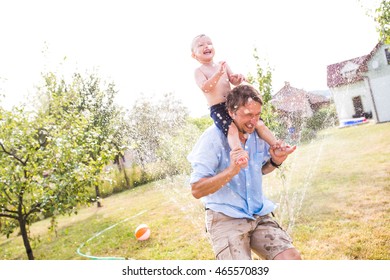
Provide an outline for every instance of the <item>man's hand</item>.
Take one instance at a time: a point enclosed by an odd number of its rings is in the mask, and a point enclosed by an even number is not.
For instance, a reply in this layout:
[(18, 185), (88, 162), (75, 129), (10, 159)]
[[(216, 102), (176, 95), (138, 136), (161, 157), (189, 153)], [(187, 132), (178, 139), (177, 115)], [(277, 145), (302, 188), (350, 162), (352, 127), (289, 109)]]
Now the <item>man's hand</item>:
[(289, 154), (293, 153), (296, 149), (296, 145), (292, 147), (288, 145), (284, 145), (283, 148), (274, 149), (270, 148), (270, 154), (272, 159), (275, 164), (279, 165), (283, 163), (285, 161)]
[(236, 148), (230, 152), (230, 159), (231, 165), (235, 165), (233, 166), (240, 168), (238, 169), (245, 168), (246, 168), (248, 164), (249, 158), (248, 154), (244, 149), (240, 148)]

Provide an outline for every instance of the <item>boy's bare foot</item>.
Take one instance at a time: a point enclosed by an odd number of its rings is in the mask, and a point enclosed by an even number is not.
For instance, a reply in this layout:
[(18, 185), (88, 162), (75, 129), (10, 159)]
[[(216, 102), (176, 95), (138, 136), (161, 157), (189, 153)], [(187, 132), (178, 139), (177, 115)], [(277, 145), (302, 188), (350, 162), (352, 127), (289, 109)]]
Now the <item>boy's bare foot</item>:
[(237, 147), (232, 151), (234, 154), (232, 158), (233, 159), (235, 164), (240, 166), (240, 168), (245, 168), (247, 167), (249, 158), (248, 157), (248, 153), (241, 147)]
[(241, 156), (236, 160), (235, 164), (236, 162), (236, 165), (240, 165), (241, 167), (246, 168), (248, 164), (248, 160), (247, 157), (243, 156)]

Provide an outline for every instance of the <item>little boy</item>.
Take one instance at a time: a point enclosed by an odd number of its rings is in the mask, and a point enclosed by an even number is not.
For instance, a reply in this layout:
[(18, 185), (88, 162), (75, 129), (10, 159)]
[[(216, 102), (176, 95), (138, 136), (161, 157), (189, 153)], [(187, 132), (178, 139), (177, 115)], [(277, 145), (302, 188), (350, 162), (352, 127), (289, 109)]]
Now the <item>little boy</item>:
[[(231, 90), (231, 84), (236, 86), (245, 81), (245, 77), (241, 74), (234, 74), (226, 62), (215, 63), (213, 60), (215, 53), (211, 39), (204, 34), (194, 37), (191, 48), (193, 58), (200, 62), (201, 66), (195, 69), (195, 81), (204, 94), (210, 108), (210, 115), (217, 127), (227, 136), (229, 145), (232, 150), (243, 150), (236, 163), (241, 165), (246, 163), (248, 159), (247, 155), (241, 146), (237, 128), (228, 113), (225, 105), (227, 93)], [(280, 140), (279, 142), (272, 133), (260, 119), (260, 115), (256, 126), (256, 130), (259, 136), (268, 143), (275, 152), (289, 154), (295, 150), (295, 147), (286, 149)]]

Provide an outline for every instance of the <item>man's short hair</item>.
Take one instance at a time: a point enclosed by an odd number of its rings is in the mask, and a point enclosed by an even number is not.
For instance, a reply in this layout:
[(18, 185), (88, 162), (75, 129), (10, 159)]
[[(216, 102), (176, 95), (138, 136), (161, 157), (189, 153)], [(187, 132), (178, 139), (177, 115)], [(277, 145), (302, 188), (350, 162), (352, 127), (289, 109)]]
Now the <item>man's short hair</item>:
[(245, 106), (249, 101), (254, 101), (259, 103), (263, 106), (263, 102), (261, 96), (257, 90), (253, 87), (249, 85), (239, 85), (231, 90), (227, 95), (226, 104), (227, 109), (232, 112), (236, 112), (241, 106)]

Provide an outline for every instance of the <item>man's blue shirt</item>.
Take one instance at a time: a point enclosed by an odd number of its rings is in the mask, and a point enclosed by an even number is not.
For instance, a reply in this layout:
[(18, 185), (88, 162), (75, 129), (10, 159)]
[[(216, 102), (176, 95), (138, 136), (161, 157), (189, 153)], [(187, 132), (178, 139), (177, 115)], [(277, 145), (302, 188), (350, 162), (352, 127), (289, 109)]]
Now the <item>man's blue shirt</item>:
[[(216, 192), (202, 198), (205, 207), (224, 214), (234, 218), (247, 218), (254, 219), (253, 215), (266, 215), (273, 211), (276, 207), (274, 203), (267, 199), (264, 195), (262, 187), (262, 167), (270, 157), (269, 152), (269, 145), (255, 133), (249, 135), (244, 148), (249, 153), (249, 163), (247, 168), (241, 169), (240, 173), (233, 177), (232, 180)], [(192, 171), (190, 180), (190, 184), (194, 183), (203, 178), (212, 177), (224, 170), (230, 165), (230, 148), (226, 137), (215, 125), (211, 125), (202, 135), (194, 147), (188, 158), (192, 166)]]

